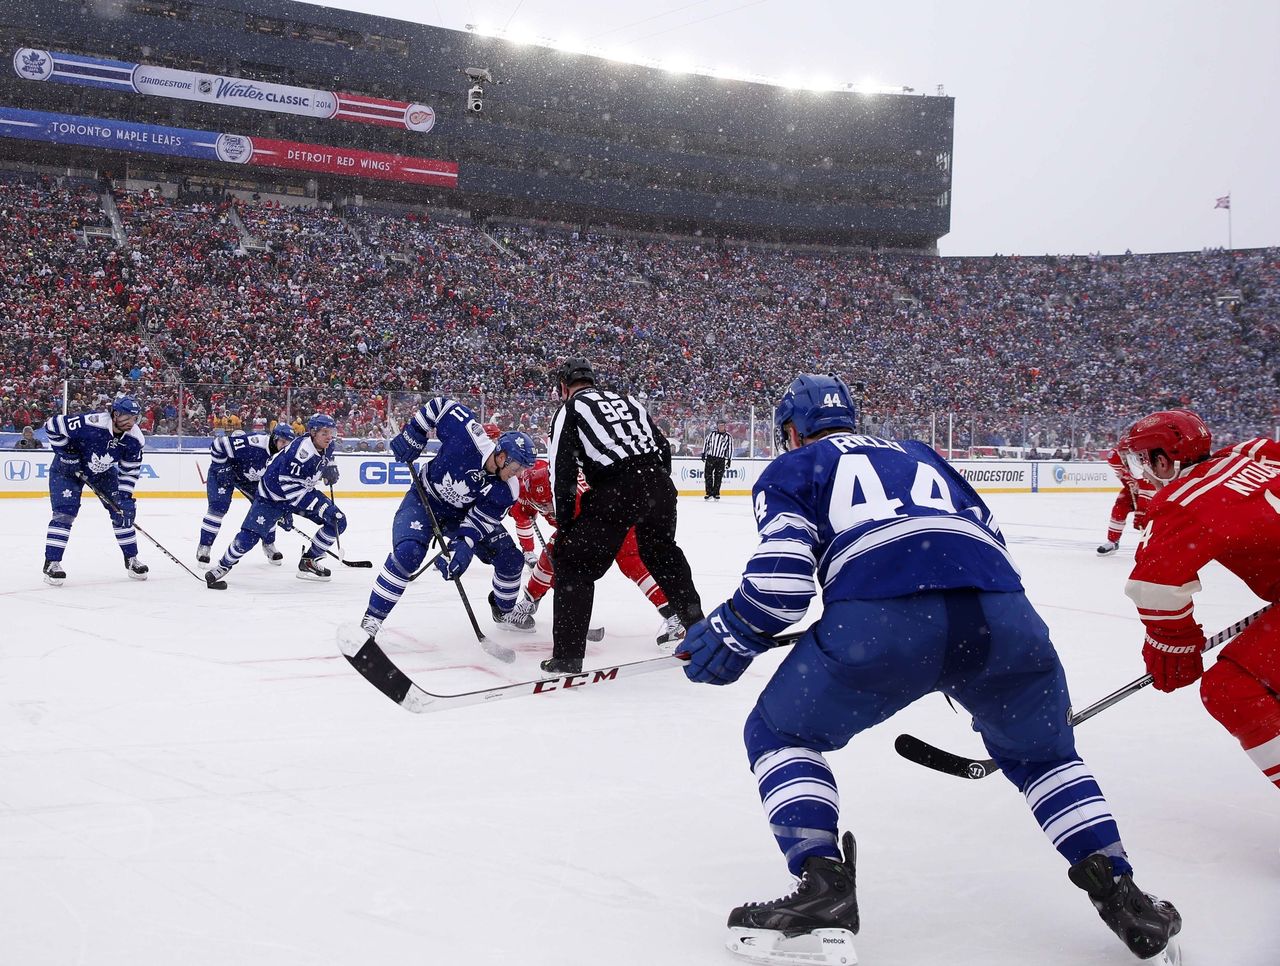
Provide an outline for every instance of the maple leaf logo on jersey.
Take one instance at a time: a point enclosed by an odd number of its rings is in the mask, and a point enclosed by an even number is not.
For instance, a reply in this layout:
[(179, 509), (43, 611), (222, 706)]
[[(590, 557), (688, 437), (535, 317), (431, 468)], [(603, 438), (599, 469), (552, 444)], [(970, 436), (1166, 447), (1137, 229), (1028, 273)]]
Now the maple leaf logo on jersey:
[(461, 508), (473, 502), (470, 480), (466, 478), (455, 480), (447, 471), (442, 479), (434, 488), (442, 500), (452, 506)]
[(415, 520), (410, 522), (410, 527), (412, 530), (419, 531), (423, 530), (423, 524), (420, 520)]
[(259, 469), (250, 469), (244, 472), (246, 479), (252, 482), (259, 481), (263, 475), (263, 470)]
[(109, 454), (100, 454), (91, 457), (88, 464), (88, 469), (91, 475), (97, 475), (105, 472), (111, 469), (115, 464), (115, 458)]
[(265, 516), (260, 515), (256, 518), (256, 522), (260, 525), (265, 525)]
[(40, 51), (29, 49), (21, 57), (21, 66), (20, 71), (25, 74), (42, 79), (48, 76), (49, 70), (48, 58)]

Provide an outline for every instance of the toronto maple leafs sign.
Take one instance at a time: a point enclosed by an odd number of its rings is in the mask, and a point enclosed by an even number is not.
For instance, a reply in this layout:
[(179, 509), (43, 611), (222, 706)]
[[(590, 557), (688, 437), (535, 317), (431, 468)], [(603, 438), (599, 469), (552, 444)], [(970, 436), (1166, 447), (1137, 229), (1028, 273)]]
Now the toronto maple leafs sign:
[(313, 89), (240, 78), (25, 47), (17, 50), (12, 58), (16, 75), (30, 81), (49, 81), (265, 111), (394, 127), (427, 134), (436, 125), (436, 112), (428, 105), (375, 98), (357, 94)]

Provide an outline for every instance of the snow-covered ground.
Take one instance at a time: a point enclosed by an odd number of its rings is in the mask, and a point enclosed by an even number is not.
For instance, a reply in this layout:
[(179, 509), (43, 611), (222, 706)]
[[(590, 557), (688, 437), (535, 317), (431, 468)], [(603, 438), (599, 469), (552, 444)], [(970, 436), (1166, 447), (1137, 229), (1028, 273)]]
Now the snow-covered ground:
[[(39, 572), (48, 504), (39, 500), (0, 500), (0, 603), (0, 962), (7, 964), (453, 964), (729, 964), (722, 927), (732, 905), (788, 892), (791, 881), (766, 828), (741, 743), (741, 725), (777, 656), (763, 657), (733, 688), (694, 687), (675, 669), (605, 685), (417, 716), (395, 706), (351, 670), (334, 645), (336, 626), (359, 619), (375, 572), (337, 567), (329, 585), (294, 580), (297, 546), (277, 569), (255, 551), (231, 574), (229, 592), (211, 593), (142, 540), (150, 581), (127, 580), (104, 513), (88, 501), (71, 537), (64, 588), (44, 586)], [(896, 757), (891, 742), (903, 730), (960, 753), (982, 753), (966, 719), (933, 695), (831, 757), (843, 796), (845, 824), (857, 834), (863, 929), (856, 946), (863, 966), (1002, 966), (1133, 963), (1073, 885), (1017, 793), (999, 776), (972, 783), (930, 772)], [(1080, 727), (1079, 744), (1110, 798), (1144, 888), (1171, 899), (1182, 909), (1187, 966), (1270, 966), (1278, 960), (1280, 799), (1189, 688), (1170, 697), (1146, 690)], [(1079, 707), (1141, 674), (1139, 625), (1122, 591), (1135, 541), (1130, 533), (1116, 557), (1096, 559), (1110, 495), (991, 496), (1035, 601), (1053, 630)], [(514, 665), (500, 665), (479, 651), (453, 589), (431, 574), (413, 586), (382, 634), (386, 647), (408, 672), (433, 690), (463, 690), (529, 678), (550, 647), (548, 604), (535, 635), (500, 635), (520, 653)], [(680, 533), (708, 609), (731, 591), (755, 538), (746, 497), (680, 502)], [(659, 619), (637, 589), (614, 571), (598, 587), (595, 619), (609, 634), (589, 651), (588, 666), (651, 656)], [(203, 506), (195, 501), (143, 500), (139, 522), (190, 563)], [(346, 552), (382, 562), (395, 501), (351, 500)], [(1208, 633), (1255, 609), (1258, 601), (1229, 574), (1208, 572), (1198, 611)], [(486, 629), (488, 569), (475, 565), (465, 580)], [(229, 538), (245, 506), (237, 499), (218, 547)]]

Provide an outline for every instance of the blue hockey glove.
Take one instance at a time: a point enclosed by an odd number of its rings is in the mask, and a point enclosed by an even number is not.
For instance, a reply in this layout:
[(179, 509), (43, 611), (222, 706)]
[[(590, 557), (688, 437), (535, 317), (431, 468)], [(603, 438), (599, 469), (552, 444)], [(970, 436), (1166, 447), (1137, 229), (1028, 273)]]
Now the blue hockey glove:
[(341, 532), (345, 529), (344, 516), (340, 509), (331, 501), (326, 500), (319, 510), (318, 515), (322, 525), (329, 526)]
[(740, 618), (729, 601), (714, 609), (709, 617), (689, 628), (683, 643), (677, 647), (678, 653), (688, 655), (688, 662), (683, 669), (690, 681), (724, 686), (738, 680), (754, 658), (772, 646), (771, 639), (757, 631)]
[(122, 528), (128, 528), (133, 526), (136, 516), (136, 501), (132, 495), (118, 494), (114, 501), (121, 511), (118, 517), (118, 525)]
[(398, 461), (411, 465), (420, 454), (420, 449), (416, 446), (401, 433), (392, 438), (389, 445), (392, 452)]
[(339, 479), (339, 471), (337, 465), (333, 463), (327, 463), (322, 470), (322, 478), (325, 484), (331, 486), (337, 483)]
[(288, 531), (292, 531), (294, 528), (293, 517), (292, 513), (285, 511), (279, 518), (277, 522), (277, 526), (282, 529)]
[(449, 557), (439, 556), (434, 560), (434, 566), (438, 569), (445, 580), (455, 580), (461, 577), (471, 563), (474, 553), (474, 547), (470, 539), (466, 537), (458, 537), (450, 542), (448, 547)]

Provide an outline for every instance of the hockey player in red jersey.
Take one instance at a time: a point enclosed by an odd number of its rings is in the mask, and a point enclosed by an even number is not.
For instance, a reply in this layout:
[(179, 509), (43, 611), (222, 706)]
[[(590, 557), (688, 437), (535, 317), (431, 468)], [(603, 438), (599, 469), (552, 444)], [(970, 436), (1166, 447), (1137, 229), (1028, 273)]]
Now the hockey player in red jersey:
[(1126, 466), (1119, 450), (1115, 450), (1107, 460), (1121, 482), (1121, 488), (1112, 507), (1106, 538), (1097, 548), (1098, 556), (1107, 556), (1117, 551), (1127, 518), (1132, 512), (1134, 529), (1140, 532), (1144, 527), (1148, 506), (1157, 489), (1153, 482), (1143, 477), (1135, 478)]
[(1260, 598), (1273, 602), (1280, 599), (1280, 443), (1259, 437), (1211, 454), (1211, 435), (1199, 416), (1185, 409), (1159, 412), (1136, 422), (1119, 446), (1134, 476), (1145, 476), (1160, 487), (1149, 508), (1146, 526), (1126, 589), (1147, 629), (1142, 654), (1156, 689), (1169, 692), (1200, 680), (1201, 697), (1206, 708), (1239, 742), (1270, 782), (1280, 788), (1280, 608), (1268, 611), (1223, 648), (1217, 661), (1206, 673), (1203, 666), (1204, 633), (1194, 617), (1192, 597), (1202, 588), (1197, 575), (1213, 559), (1240, 578)]
[[(520, 490), (517, 500), (509, 512), (515, 523), (519, 545), (532, 572), (525, 589), (512, 612), (511, 620), (515, 623), (525, 618), (532, 626), (532, 617), (546, 592), (554, 586), (552, 555), (555, 542), (554, 533), (550, 536), (546, 547), (539, 553), (534, 550), (534, 524), (540, 513), (551, 527), (556, 527), (548, 461), (539, 459), (534, 466), (519, 476)], [(665, 595), (640, 558), (634, 527), (624, 540), (615, 560), (620, 570), (640, 588), (665, 621), (657, 638), (658, 645), (669, 648), (684, 637), (684, 629)], [(588, 488), (580, 475), (578, 483), (578, 500)]]

